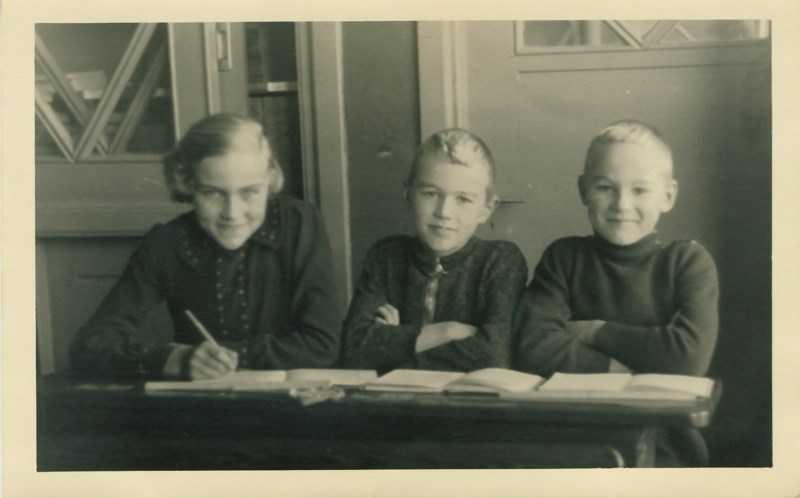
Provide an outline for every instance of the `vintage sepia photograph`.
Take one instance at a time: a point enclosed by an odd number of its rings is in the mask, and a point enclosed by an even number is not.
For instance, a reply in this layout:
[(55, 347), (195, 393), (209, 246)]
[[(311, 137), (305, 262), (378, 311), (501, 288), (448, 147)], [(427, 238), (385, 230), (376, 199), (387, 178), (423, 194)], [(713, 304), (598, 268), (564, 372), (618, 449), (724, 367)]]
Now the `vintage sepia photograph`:
[[(610, 483), (624, 468), (661, 475), (682, 469), (699, 482), (707, 472), (785, 468), (776, 439), (774, 164), (776, 33), (782, 25), (771, 16), (577, 16), (527, 15), (509, 18), (317, 19), (313, 16), (127, 20), (37, 19), (28, 29), (30, 77), (22, 86), (34, 100), (29, 122), (33, 221), (30, 227), (31, 369), (29, 463), (36, 480), (132, 478), (145, 482), (228, 479), (230, 470), (271, 482), (307, 475), (338, 479), (333, 496), (348, 496), (348, 475), (363, 479), (455, 475), (535, 478), (545, 471), (591, 472)], [(423, 496), (409, 488), (372, 488), (364, 496)], [(152, 495), (147, 486), (119, 496)]]

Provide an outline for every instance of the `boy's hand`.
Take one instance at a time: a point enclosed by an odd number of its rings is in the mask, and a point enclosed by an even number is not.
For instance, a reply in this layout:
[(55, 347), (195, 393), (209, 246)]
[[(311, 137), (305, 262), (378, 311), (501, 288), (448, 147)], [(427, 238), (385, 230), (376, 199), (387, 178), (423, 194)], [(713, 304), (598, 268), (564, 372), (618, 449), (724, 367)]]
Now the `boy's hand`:
[(238, 363), (238, 357), (237, 353), (226, 348), (214, 344), (209, 341), (206, 341), (194, 348), (188, 362), (188, 369), (189, 377), (193, 380), (216, 378), (236, 370)]
[(605, 324), (605, 321), (601, 320), (578, 320), (567, 322), (566, 331), (577, 335), (580, 341), (588, 345), (591, 345), (593, 340), (594, 335), (601, 326)]
[(463, 340), (476, 334), (478, 330), (477, 327), (457, 322), (444, 322), (447, 337), (451, 340)]
[(379, 316), (375, 318), (374, 322), (377, 323), (387, 325), (400, 325), (399, 311), (394, 307), (390, 304), (387, 303), (377, 308), (376, 312)]
[(451, 321), (427, 325), (423, 327), (421, 332), (417, 339), (415, 348), (416, 352), (422, 352), (434, 348), (452, 341), (464, 339), (472, 336), (476, 334), (478, 330), (476, 327), (458, 322)]

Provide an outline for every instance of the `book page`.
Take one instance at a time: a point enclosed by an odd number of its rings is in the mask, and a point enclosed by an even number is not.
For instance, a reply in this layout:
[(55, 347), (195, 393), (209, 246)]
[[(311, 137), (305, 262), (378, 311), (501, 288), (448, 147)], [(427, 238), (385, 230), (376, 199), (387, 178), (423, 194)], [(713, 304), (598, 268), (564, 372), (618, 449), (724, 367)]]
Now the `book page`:
[(325, 369), (296, 369), (287, 371), (286, 380), (291, 381), (315, 381), (322, 380), (330, 382), (331, 385), (348, 386), (360, 386), (378, 379), (376, 371), (372, 370)]
[(701, 397), (710, 397), (713, 387), (713, 380), (703, 377), (698, 377), (681, 375), (659, 374), (640, 374), (633, 377), (626, 388), (627, 391), (655, 390), (666, 390), (686, 392)]
[(381, 377), (377, 381), (367, 384), (367, 389), (386, 390), (412, 390), (441, 391), (449, 383), (463, 376), (463, 373), (455, 372), (419, 370), (397, 369)]
[(544, 379), (540, 376), (502, 368), (486, 368), (471, 372), (464, 376), (447, 385), (446, 390), (451, 391), (469, 391), (471, 387), (478, 386), (491, 388), (491, 390), (503, 390), (513, 392), (521, 392), (533, 390)]
[(145, 383), (145, 388), (146, 392), (177, 390), (190, 390), (194, 391), (213, 390), (234, 390), (241, 387), (246, 386), (250, 388), (254, 386), (286, 381), (286, 372), (281, 370), (240, 370), (218, 378), (205, 380), (183, 381), (154, 381)]
[(538, 391), (565, 390), (592, 391), (607, 391), (616, 392), (624, 390), (624, 389), (631, 379), (631, 374), (625, 373), (572, 374), (564, 373), (556, 373), (540, 387)]

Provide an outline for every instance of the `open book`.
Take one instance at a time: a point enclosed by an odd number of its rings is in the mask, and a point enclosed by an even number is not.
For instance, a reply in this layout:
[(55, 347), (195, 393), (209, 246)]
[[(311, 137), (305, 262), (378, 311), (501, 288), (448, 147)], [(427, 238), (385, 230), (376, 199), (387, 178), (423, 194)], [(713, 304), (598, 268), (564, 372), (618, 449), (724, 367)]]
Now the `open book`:
[(317, 369), (295, 369), (290, 371), (276, 370), (240, 370), (215, 379), (187, 381), (152, 381), (145, 384), (145, 392), (174, 391), (285, 391), (294, 388), (313, 388), (334, 385), (350, 387), (363, 385), (378, 378), (376, 372), (371, 370)]
[(486, 368), (465, 374), (457, 372), (397, 369), (366, 385), (366, 390), (410, 392), (474, 392), (478, 393), (521, 392), (532, 390), (542, 382), (543, 378), (539, 376), (501, 368)]
[(714, 384), (713, 380), (709, 378), (667, 374), (650, 374), (610, 373), (588, 374), (556, 373), (539, 388), (531, 397), (538, 399), (569, 399), (586, 400), (590, 399), (609, 400), (624, 399), (687, 400), (711, 397)]

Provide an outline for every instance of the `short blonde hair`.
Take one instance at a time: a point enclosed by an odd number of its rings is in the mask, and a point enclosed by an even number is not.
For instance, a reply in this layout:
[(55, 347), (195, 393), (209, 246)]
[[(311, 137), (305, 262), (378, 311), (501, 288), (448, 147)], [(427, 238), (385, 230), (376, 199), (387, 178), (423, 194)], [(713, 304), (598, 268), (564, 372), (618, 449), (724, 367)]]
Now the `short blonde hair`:
[(487, 188), (487, 202), (494, 202), (497, 197), (495, 191), (495, 163), (491, 152), (483, 140), (475, 134), (467, 130), (459, 128), (449, 128), (437, 132), (428, 137), (418, 148), (412, 162), (410, 171), (405, 184), (409, 188), (413, 185), (425, 155), (432, 153), (439, 153), (449, 158), (452, 163), (467, 166), (481, 166), (487, 169), (489, 180)]
[(233, 150), (254, 150), (263, 155), (268, 167), (269, 185), (269, 196), (280, 193), (284, 183), (284, 175), (260, 123), (250, 118), (232, 114), (219, 113), (209, 116), (193, 124), (184, 136), (169, 153), (164, 156), (162, 161), (165, 180), (172, 200), (179, 202), (188, 203), (193, 201), (196, 168), (204, 159), (225, 154)]
[(626, 119), (615, 122), (601, 130), (592, 140), (587, 151), (584, 167), (584, 172), (591, 170), (601, 158), (604, 150), (613, 145), (624, 143), (634, 143), (645, 146), (654, 147), (661, 151), (667, 160), (668, 174), (672, 175), (672, 154), (671, 149), (657, 129), (651, 125), (639, 121)]

